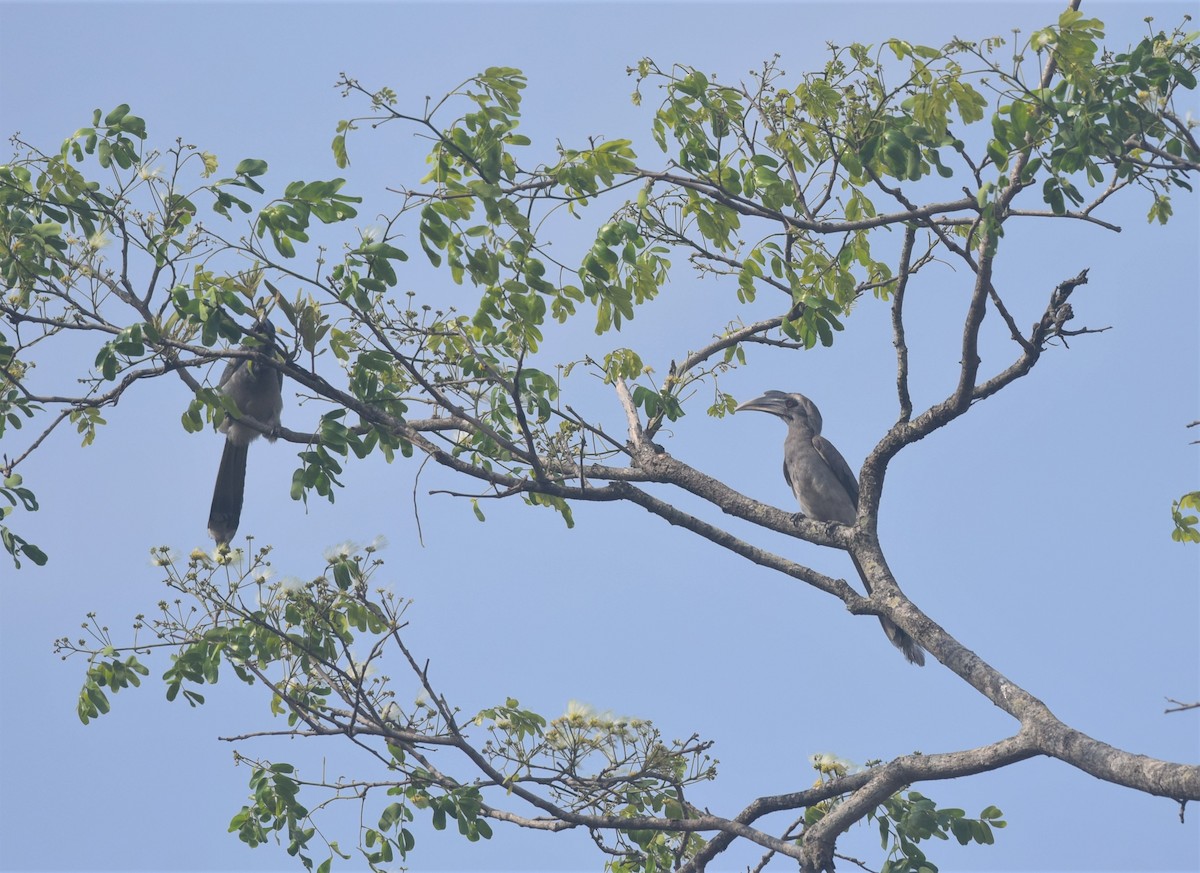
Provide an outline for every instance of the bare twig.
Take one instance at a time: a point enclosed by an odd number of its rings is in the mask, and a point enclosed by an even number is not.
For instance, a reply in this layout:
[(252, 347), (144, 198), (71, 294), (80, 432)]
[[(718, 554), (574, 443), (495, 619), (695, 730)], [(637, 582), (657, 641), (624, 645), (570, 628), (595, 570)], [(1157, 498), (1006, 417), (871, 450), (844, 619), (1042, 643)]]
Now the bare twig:
[(915, 239), (915, 227), (907, 224), (901, 253), (898, 280), (893, 294), (892, 311), (893, 341), (897, 356), (897, 388), (900, 411), (900, 421), (909, 421), (912, 413), (912, 404), (908, 383), (909, 367), (908, 352), (903, 321), (903, 301), (910, 273), (912, 250)]

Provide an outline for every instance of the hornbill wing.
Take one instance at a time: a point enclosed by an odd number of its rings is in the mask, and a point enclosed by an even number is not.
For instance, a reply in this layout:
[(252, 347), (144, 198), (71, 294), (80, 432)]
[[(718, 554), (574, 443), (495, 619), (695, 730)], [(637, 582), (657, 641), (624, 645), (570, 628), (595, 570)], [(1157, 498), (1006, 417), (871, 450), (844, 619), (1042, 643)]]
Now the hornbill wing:
[(857, 511), (859, 487), (853, 471), (846, 460), (832, 443), (821, 435), (815, 435), (812, 441), (815, 449), (846, 491)]

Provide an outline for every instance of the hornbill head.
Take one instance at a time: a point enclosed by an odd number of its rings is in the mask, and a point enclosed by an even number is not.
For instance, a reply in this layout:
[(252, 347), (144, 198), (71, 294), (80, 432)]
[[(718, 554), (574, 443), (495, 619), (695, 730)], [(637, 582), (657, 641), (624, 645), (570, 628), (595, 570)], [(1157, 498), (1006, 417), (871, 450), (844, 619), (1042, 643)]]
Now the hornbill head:
[(784, 420), (790, 427), (794, 424), (806, 426), (814, 436), (820, 434), (822, 426), (821, 415), (814, 403), (802, 394), (784, 392), (776, 390), (769, 390), (762, 395), (737, 406), (735, 411), (759, 411), (774, 415)]
[(276, 346), (277, 336), (277, 332), (275, 327), (271, 321), (264, 317), (260, 317), (244, 335), (252, 338), (265, 345)]

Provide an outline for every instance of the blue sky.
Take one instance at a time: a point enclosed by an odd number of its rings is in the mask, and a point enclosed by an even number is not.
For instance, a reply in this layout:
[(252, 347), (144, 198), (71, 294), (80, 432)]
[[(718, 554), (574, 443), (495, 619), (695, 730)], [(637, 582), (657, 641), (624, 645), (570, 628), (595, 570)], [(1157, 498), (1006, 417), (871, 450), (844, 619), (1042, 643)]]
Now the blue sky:
[[(418, 543), (413, 510), (415, 462), (373, 460), (350, 467), (335, 506), (288, 499), (294, 447), (254, 445), (242, 531), (272, 545), (280, 574), (315, 575), (324, 546), (387, 536), (381, 580), (414, 601), (410, 641), (450, 699), (469, 712), (510, 697), (550, 715), (573, 700), (656, 721), (666, 735), (714, 738), (722, 775), (701, 802), (730, 815), (756, 796), (810, 785), (809, 754), (826, 750), (856, 761), (977, 746), (1010, 734), (1012, 721), (936, 664), (913, 670), (888, 645), (875, 622), (628, 507), (580, 506), (571, 532), (552, 513), (492, 502), (481, 525), (464, 502), (426, 492), (462, 484), (428, 469), (416, 489), (425, 544)], [(1147, 227), (1144, 198), (1116, 203), (1117, 236), (1077, 222), (1029, 225), (1004, 240), (1021, 253), (997, 274), (1025, 324), (1037, 317), (1052, 286), (1089, 266), (1092, 280), (1074, 299), (1078, 323), (1114, 328), (1047, 354), (1033, 374), (901, 455), (890, 469), (880, 529), (891, 565), (907, 594), (947, 629), (1085, 733), (1127, 750), (1184, 762), (1200, 756), (1196, 714), (1162, 715), (1165, 696), (1200, 699), (1200, 550), (1169, 541), (1169, 501), (1197, 485), (1198, 453), (1183, 425), (1199, 417), (1197, 203), (1180, 196), (1169, 227)], [(522, 129), (548, 156), (554, 142), (629, 136), (647, 161), (659, 157), (646, 133), (655, 99), (633, 108), (625, 68), (645, 55), (740, 79), (774, 53), (796, 74), (824, 63), (826, 43), (876, 42), (892, 35), (923, 43), (1030, 32), (1056, 18), (1059, 3), (265, 4), (0, 2), (0, 128), (50, 151), (101, 108), (129, 102), (161, 148), (180, 138), (217, 154), (226, 169), (245, 156), (269, 160), (268, 182), (348, 176), (347, 190), (367, 196), (362, 223), (398, 204), (383, 188), (421, 176), (421, 143), (399, 128), (358, 132), (346, 173), (335, 169), (328, 147), (337, 121), (366, 110), (332, 88), (341, 70), (372, 86), (390, 85), (412, 110), (488, 65), (518, 66), (529, 76)], [(74, 433), (58, 432), (21, 471), (43, 504), (18, 530), (51, 553), (47, 567), (0, 571), (0, 870), (295, 870), (281, 849), (249, 850), (224, 830), (243, 799), (249, 774), (217, 737), (270, 726), (253, 692), (221, 684), (200, 711), (164, 701), (160, 684), (117, 696), (112, 714), (84, 728), (73, 714), (84, 663), (58, 660), (50, 645), (95, 609), (117, 634), (164, 595), (148, 548), (205, 545), (204, 522), (221, 445), (217, 435), (182, 431), (183, 386), (163, 382), (126, 396), (93, 446), (81, 451)], [(1098, 782), (1055, 761), (1039, 760), (968, 780), (920, 787), (944, 806), (1002, 808), (1010, 824), (991, 848), (932, 847), (943, 870), (1196, 870), (1200, 865), (1198, 816), (1180, 826), (1175, 805)], [(895, 417), (893, 354), (887, 307), (865, 299), (834, 346), (798, 356), (758, 353), (722, 386), (742, 400), (769, 388), (805, 391), (822, 408), (826, 432), (855, 468)], [(777, 463), (783, 428), (766, 415), (707, 420), (699, 407), (667, 434), (667, 449), (749, 495), (792, 509)], [(577, 353), (630, 344), (660, 371), (735, 315), (729, 284), (694, 278), (680, 262), (662, 302), (616, 337), (575, 330), (548, 345)], [(414, 870), (598, 870), (602, 863), (584, 835), (541, 836), (499, 827), (491, 843), (469, 845), (452, 834), (419, 834)], [(935, 403), (953, 386), (965, 275), (933, 269), (908, 297), (916, 405)], [(1122, 47), (1144, 34), (1146, 14), (1170, 28), (1194, 3), (1084, 4), (1084, 11), (1107, 21), (1110, 45)], [(843, 555), (735, 526), (737, 531), (834, 576), (853, 572)], [(349, 775), (371, 764), (335, 747), (309, 749), (296, 742), (275, 753)], [(432, 301), (458, 293), (425, 267), (413, 239), (411, 286)], [(879, 866), (875, 831), (857, 827), (840, 848)], [(319, 415), (285, 392), (284, 425), (305, 431)], [(997, 331), (984, 344), (985, 370), (1012, 355)], [(332, 835), (352, 844), (354, 815), (331, 822)], [(41, 363), (47, 384), (74, 376), (53, 359)], [(745, 868), (759, 854), (735, 853), (721, 869)]]

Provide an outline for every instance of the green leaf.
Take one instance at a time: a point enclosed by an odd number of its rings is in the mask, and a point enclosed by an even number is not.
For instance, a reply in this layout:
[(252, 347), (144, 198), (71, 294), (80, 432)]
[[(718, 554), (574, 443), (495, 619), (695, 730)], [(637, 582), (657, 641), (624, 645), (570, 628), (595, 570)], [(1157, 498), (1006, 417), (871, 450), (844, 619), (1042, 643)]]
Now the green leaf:
[(244, 159), (235, 167), (235, 173), (239, 176), (255, 177), (260, 176), (266, 173), (268, 168), (267, 162), (259, 159)]
[(48, 556), (40, 548), (33, 544), (20, 539), (21, 547), (20, 551), (36, 565), (41, 566), (45, 565), (48, 560)]
[(104, 124), (111, 127), (119, 123), (130, 111), (130, 106), (127, 104), (121, 104), (106, 115), (104, 119)]

